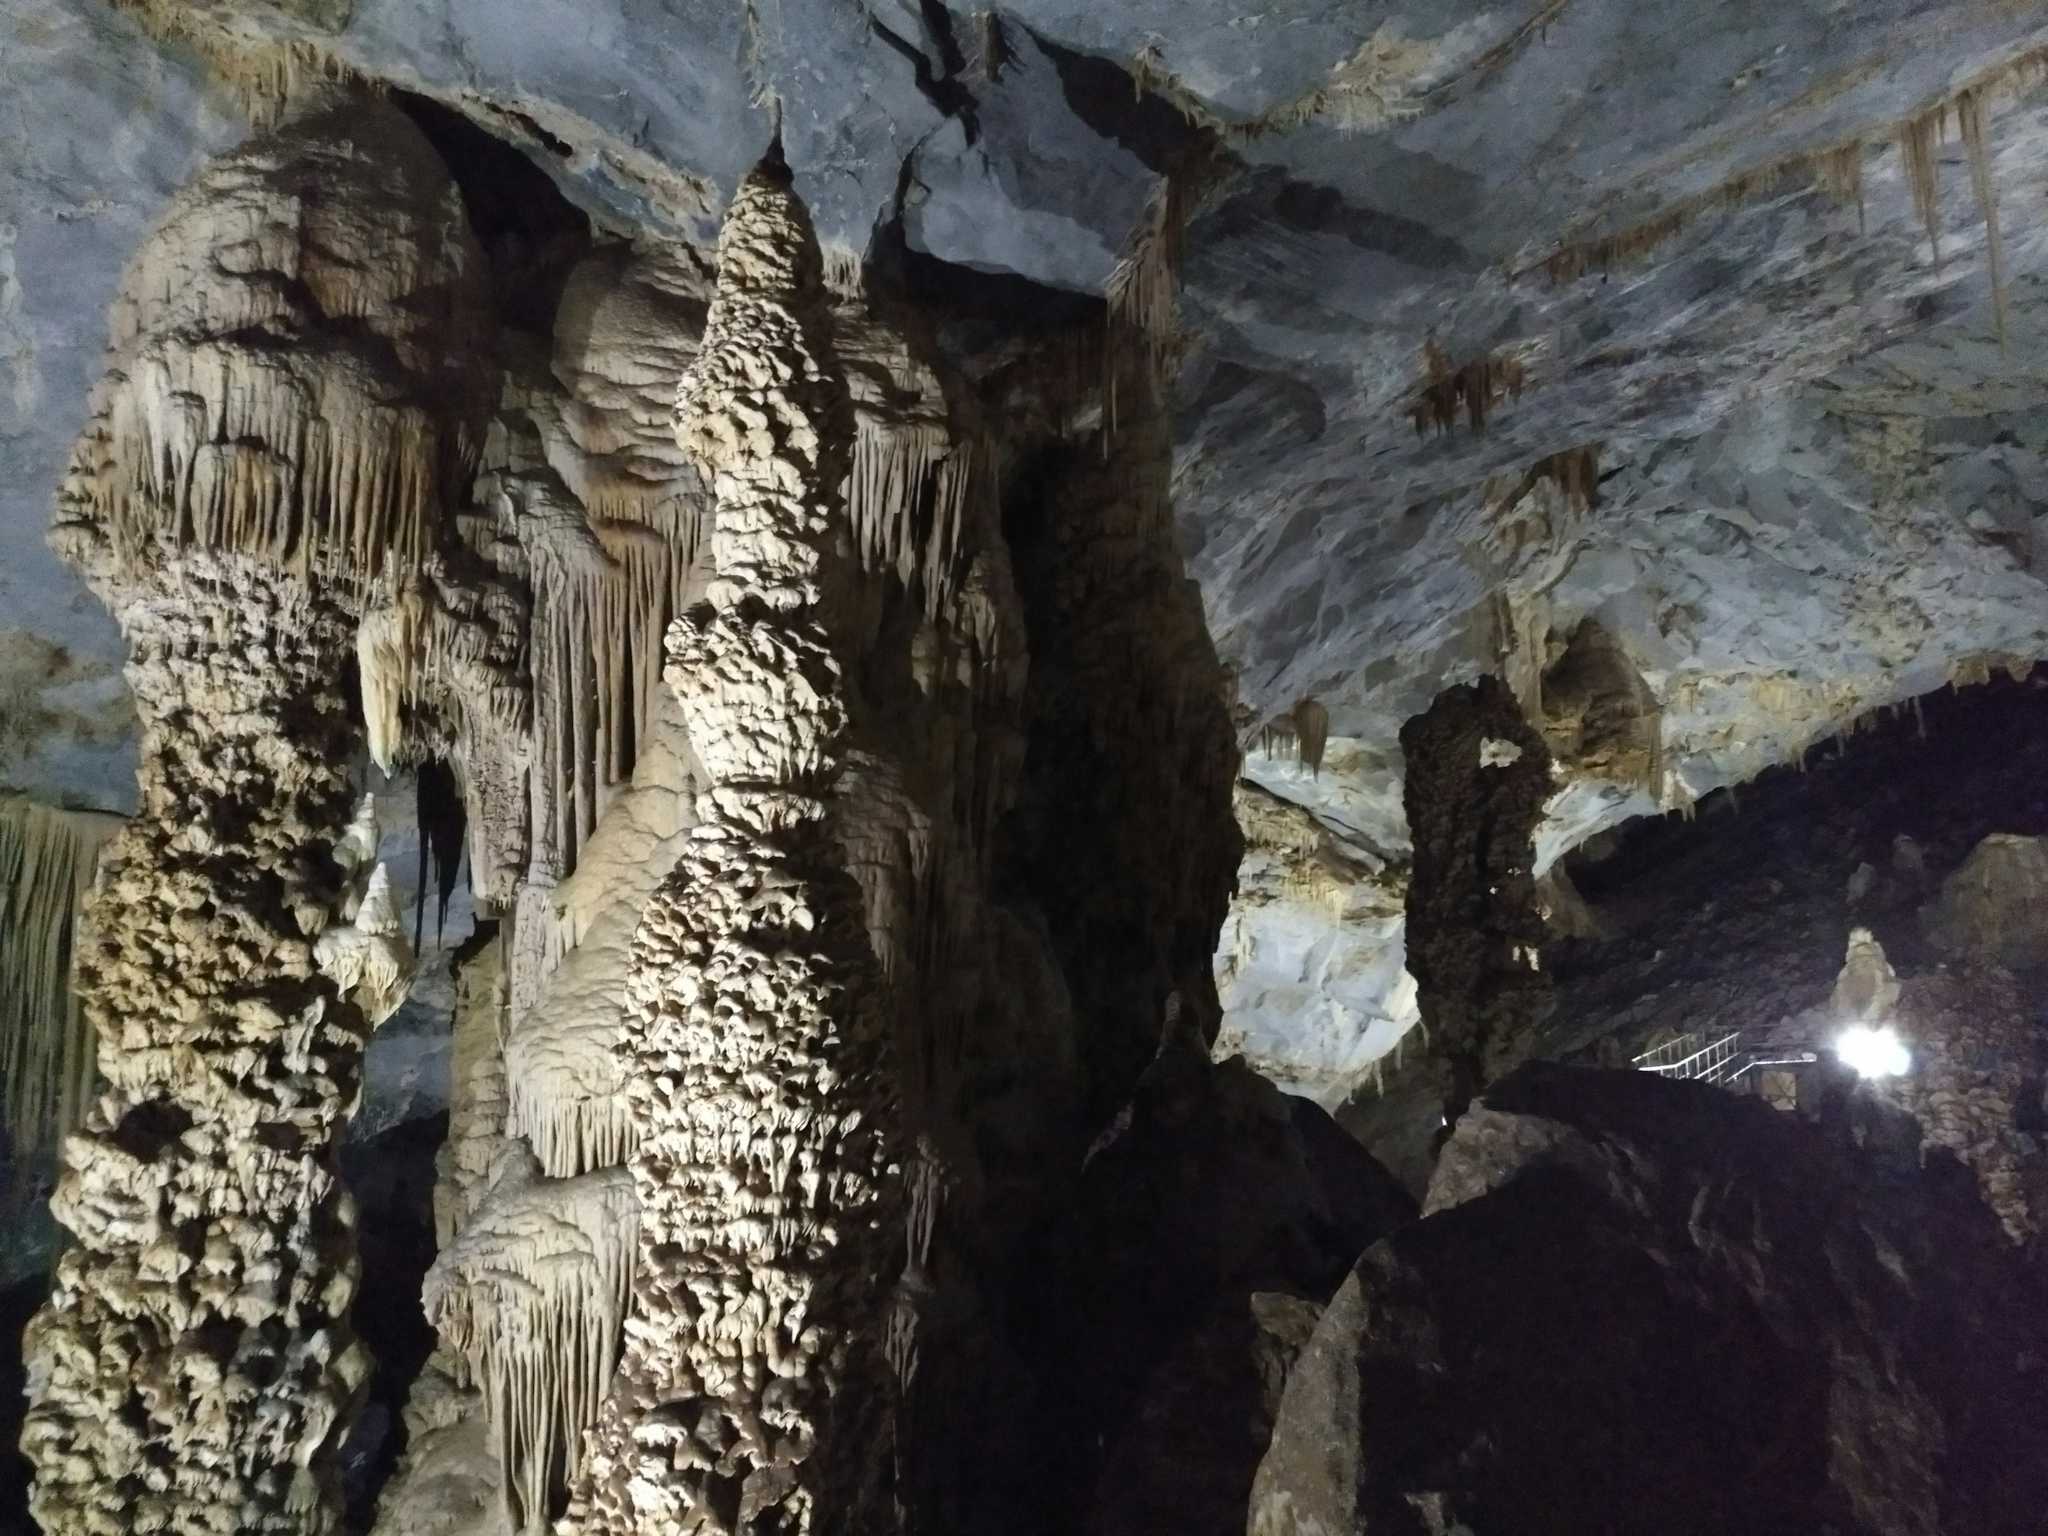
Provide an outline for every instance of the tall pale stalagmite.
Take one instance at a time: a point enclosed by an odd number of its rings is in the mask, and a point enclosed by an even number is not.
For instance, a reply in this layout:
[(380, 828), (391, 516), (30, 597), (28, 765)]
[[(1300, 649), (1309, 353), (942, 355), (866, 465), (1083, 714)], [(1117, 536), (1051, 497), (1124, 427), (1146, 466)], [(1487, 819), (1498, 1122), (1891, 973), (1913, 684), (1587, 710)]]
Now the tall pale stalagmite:
[(842, 496), (852, 428), (847, 391), (823, 334), (826, 312), (815, 236), (777, 161), (744, 182), (721, 237), (719, 282), (699, 359), (679, 393), (679, 436), (714, 484), (714, 578), (706, 605), (681, 617), (670, 632), (671, 674), (709, 782), (684, 858), (648, 904), (629, 973), (624, 1039), (638, 1143), (631, 1165), (642, 1208), (623, 1363), (591, 1436), (564, 1530), (581, 1533), (852, 1531), (887, 1507), (879, 1415), (886, 1377), (878, 1344), (895, 1230), (890, 1172), (894, 1098), (884, 1009), (858, 896), (829, 822), (850, 710), (848, 587), (855, 576)]
[(53, 543), (87, 575), (123, 626), (141, 733), (138, 814), (109, 847), (103, 883), (90, 900), (77, 991), (97, 1038), (104, 1088), (69, 1141), (54, 1211), (75, 1236), (26, 1342), (30, 1405), (22, 1445), (34, 1469), (33, 1512), (47, 1536), (325, 1534), (340, 1523), (331, 1465), (370, 1363), (347, 1325), (357, 1279), (352, 1206), (336, 1175), (335, 1139), (358, 1094), (364, 1011), (317, 962), (316, 939), (346, 914), (348, 868), (334, 856), (351, 823), (351, 763), (362, 739), (349, 686), (356, 625), (367, 596), (427, 557), (443, 500), (466, 473), (475, 428), (462, 373), (482, 334), (478, 257), (446, 168), (404, 116), (381, 104), (335, 94), (203, 169), (135, 259), (115, 308), (111, 362), (61, 498)]

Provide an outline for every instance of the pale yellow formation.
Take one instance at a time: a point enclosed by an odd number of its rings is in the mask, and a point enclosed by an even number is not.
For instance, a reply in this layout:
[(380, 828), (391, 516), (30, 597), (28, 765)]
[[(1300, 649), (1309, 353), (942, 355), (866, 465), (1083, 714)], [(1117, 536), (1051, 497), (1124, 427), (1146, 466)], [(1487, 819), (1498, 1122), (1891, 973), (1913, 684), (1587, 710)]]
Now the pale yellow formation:
[(355, 1102), (370, 1016), (397, 1006), (409, 964), (349, 776), (360, 736), (347, 686), (360, 612), (435, 566), (445, 505), (469, 475), (479, 421), (472, 365), (484, 332), (478, 255), (452, 182), (427, 142), (395, 108), (335, 91), (200, 171), (131, 264), (114, 311), (110, 360), (61, 496), (52, 538), (121, 621), (141, 731), (138, 813), (108, 849), (105, 880), (90, 899), (77, 987), (106, 1085), (69, 1141), (53, 1211), (75, 1236), (26, 1342), (33, 1513), (47, 1536), (317, 1536), (339, 1525), (334, 1459), (371, 1366), (347, 1324), (357, 1282), (352, 1205), (335, 1172), (335, 1141)]
[(627, 986), (628, 1099), (640, 1133), (631, 1168), (640, 1199), (640, 1236), (624, 1359), (597, 1423), (563, 1530), (578, 1532), (853, 1530), (864, 1523), (862, 1467), (875, 1455), (894, 1096), (886, 1024), (860, 906), (828, 823), (848, 719), (845, 622), (853, 572), (837, 555), (852, 424), (846, 387), (827, 348), (819, 253), (806, 216), (778, 169), (764, 166), (744, 183), (721, 236), (719, 285), (699, 358), (679, 396), (679, 436), (715, 487), (711, 600), (671, 629), (672, 674), (709, 786), (682, 862), (647, 905)]
[(120, 825), (119, 817), (47, 807), (19, 797), (0, 798), (0, 1085), (4, 1085), (4, 1116), (18, 1158), (49, 1148), (75, 1126), (94, 1076), (93, 1035), (72, 986), (73, 960), (81, 936), (78, 927), (80, 905), (96, 874), (101, 847)]

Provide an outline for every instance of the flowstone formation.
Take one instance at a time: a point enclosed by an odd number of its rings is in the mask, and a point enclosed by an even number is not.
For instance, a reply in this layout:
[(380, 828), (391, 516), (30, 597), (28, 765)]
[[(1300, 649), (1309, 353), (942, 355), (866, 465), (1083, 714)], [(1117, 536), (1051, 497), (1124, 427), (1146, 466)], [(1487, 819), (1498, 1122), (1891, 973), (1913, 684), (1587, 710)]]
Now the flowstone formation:
[(388, 902), (350, 830), (359, 729), (349, 667), (365, 597), (427, 561), (444, 497), (468, 476), (477, 424), (464, 369), (481, 342), (476, 252), (446, 168), (402, 115), (362, 97), (316, 93), (291, 120), (203, 169), (132, 264), (113, 318), (110, 365), (63, 491), (53, 541), (120, 619), (141, 729), (138, 814), (109, 847), (103, 883), (90, 900), (77, 989), (97, 1041), (104, 1088), (68, 1144), (54, 1211), (75, 1237), (27, 1341), (31, 1406), (22, 1445), (36, 1472), (31, 1508), (48, 1536), (104, 1536), (140, 1529), (198, 1536), (328, 1532), (339, 1520), (332, 1460), (371, 1362), (347, 1325), (357, 1281), (352, 1205), (336, 1174), (334, 1141), (356, 1098), (369, 1009), (385, 1009), (404, 968)]
[(0, 799), (0, 1081), (5, 1091), (0, 1106), (15, 1157), (24, 1160), (51, 1149), (74, 1126), (91, 1091), (94, 1069), (93, 1038), (70, 982), (80, 904), (96, 873), (101, 849), (121, 822), (114, 816), (52, 808), (19, 798)]
[(714, 579), (707, 603), (670, 631), (671, 677), (709, 782), (685, 856), (645, 911), (627, 983), (628, 1101), (640, 1135), (631, 1165), (642, 1208), (631, 1307), (619, 1376), (590, 1437), (583, 1477), (562, 1528), (568, 1532), (860, 1530), (877, 1492), (871, 1482), (881, 1378), (878, 1339), (894, 1106), (889, 1044), (856, 886), (847, 874), (828, 818), (848, 714), (845, 619), (850, 577), (840, 485), (850, 448), (851, 402), (825, 342), (821, 255), (783, 168), (766, 162), (743, 184), (719, 241), (719, 283), (699, 357), (678, 398), (678, 435), (715, 483)]
[(1532, 1033), (1549, 1011), (1549, 984), (1539, 962), (1544, 925), (1536, 894), (1532, 839), (1552, 787), (1549, 752), (1503, 682), (1491, 676), (1448, 689), (1400, 731), (1407, 768), (1403, 792), (1414, 851), (1407, 896), (1407, 965), (1417, 982), (1422, 1024), (1445, 1077), (1444, 1118), (1453, 1123), (1476, 1092), (1530, 1050)]

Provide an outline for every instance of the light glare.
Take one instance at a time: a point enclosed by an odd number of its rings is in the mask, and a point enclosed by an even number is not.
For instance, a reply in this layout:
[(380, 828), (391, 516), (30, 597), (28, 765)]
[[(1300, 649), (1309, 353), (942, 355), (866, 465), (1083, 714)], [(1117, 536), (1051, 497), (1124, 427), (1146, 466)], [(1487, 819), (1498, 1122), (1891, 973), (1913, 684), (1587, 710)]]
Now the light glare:
[(1840, 1059), (1863, 1078), (1880, 1078), (1905, 1074), (1911, 1067), (1910, 1053), (1892, 1026), (1855, 1025), (1844, 1029), (1836, 1038), (1835, 1049)]

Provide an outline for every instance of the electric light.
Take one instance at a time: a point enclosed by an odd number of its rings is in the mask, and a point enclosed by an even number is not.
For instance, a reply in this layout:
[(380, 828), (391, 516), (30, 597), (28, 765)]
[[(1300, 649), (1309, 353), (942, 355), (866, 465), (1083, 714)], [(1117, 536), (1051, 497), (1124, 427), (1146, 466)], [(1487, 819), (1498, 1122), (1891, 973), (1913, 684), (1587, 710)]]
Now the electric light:
[(1834, 1048), (1840, 1059), (1862, 1077), (1875, 1079), (1904, 1074), (1911, 1066), (1910, 1052), (1891, 1025), (1880, 1027), (1860, 1024), (1847, 1027), (1836, 1037)]

